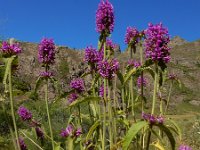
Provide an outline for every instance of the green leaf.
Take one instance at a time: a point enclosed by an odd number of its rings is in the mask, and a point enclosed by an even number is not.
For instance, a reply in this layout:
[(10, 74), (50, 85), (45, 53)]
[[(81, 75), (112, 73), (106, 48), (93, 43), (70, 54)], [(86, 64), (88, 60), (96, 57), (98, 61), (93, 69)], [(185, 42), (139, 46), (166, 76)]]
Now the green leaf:
[(161, 124), (155, 124), (156, 127), (157, 125), (160, 129), (161, 130), (166, 134), (170, 142), (172, 150), (175, 150), (175, 143), (176, 145), (175, 140), (172, 133), (171, 133), (170, 129), (168, 129), (165, 125)]
[(135, 68), (131, 69), (124, 77), (124, 80), (123, 85), (127, 84), (126, 83), (135, 72), (136, 74), (137, 69)]
[(34, 91), (34, 93), (36, 93), (39, 87), (40, 87), (44, 80), (45, 79), (39, 76), (37, 80), (36, 81), (36, 85)]
[(176, 122), (170, 119), (168, 121), (175, 127), (175, 131), (178, 133), (180, 140), (181, 142), (182, 140), (182, 132), (180, 128)]
[(152, 77), (154, 80), (155, 74), (152, 68), (150, 67), (146, 67), (142, 70), (145, 72), (149, 73)]
[(6, 85), (7, 84), (7, 80), (11, 67), (12, 63), (16, 56), (11, 56), (13, 57), (7, 58), (4, 60), (6, 65), (6, 67), (3, 80), (3, 84)]
[(97, 74), (92, 82), (91, 88), (95, 88), (94, 87), (100, 76), (101, 75)]
[(96, 128), (100, 125), (100, 121), (98, 119), (91, 127), (89, 130), (89, 131), (86, 137), (86, 141), (88, 141), (91, 137)]
[(70, 104), (69, 107), (73, 107), (85, 102), (94, 101), (99, 101), (102, 99), (99, 97), (94, 97), (88, 96), (90, 97), (86, 97), (79, 99), (78, 99)]
[(123, 141), (123, 148), (121, 149), (126, 150), (127, 150), (132, 140), (137, 134), (141, 129), (148, 125), (148, 122), (144, 121), (140, 121), (140, 122), (135, 123), (129, 128), (128, 132), (125, 137)]
[(161, 150), (165, 150), (165, 149), (162, 144), (161, 145), (159, 141), (156, 142), (152, 143), (151, 145), (155, 146), (157, 148), (155, 149)]
[(118, 72), (116, 73), (119, 80), (120, 80), (121, 84), (125, 83), (124, 82), (124, 79), (122, 73), (120, 71), (116, 71)]

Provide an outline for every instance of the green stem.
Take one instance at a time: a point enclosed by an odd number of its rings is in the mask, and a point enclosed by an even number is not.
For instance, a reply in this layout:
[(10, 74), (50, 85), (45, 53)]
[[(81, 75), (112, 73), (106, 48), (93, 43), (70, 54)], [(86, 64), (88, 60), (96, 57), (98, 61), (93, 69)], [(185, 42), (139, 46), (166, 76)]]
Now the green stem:
[(74, 150), (73, 144), (73, 140), (70, 136), (68, 139), (68, 145), (66, 145), (66, 150)]
[[(142, 79), (141, 86), (141, 98), (142, 108), (142, 112), (144, 112), (144, 98), (143, 100), (144, 94), (144, 89), (143, 91), (144, 87), (143, 82), (143, 75), (144, 77), (143, 72), (142, 70), (141, 75), (141, 81)], [(142, 66), (143, 63), (143, 52), (142, 41), (140, 44), (140, 62)]]
[[(106, 79), (104, 77), (104, 100), (103, 115), (103, 137), (102, 146), (102, 150), (106, 149), (105, 148), (106, 134), (106, 113), (107, 115), (106, 110), (106, 102), (107, 98), (106, 93), (106, 85), (107, 87), (106, 83)], [(106, 42), (104, 42), (104, 58), (102, 59), (106, 60)]]
[(13, 97), (12, 92), (12, 72), (10, 67), (9, 72), (9, 89), (10, 101), (11, 113), (14, 127), (16, 140), (17, 142), (17, 149), (21, 150), (20, 149), (22, 148), (20, 148), (18, 132), (16, 122), (15, 116), (14, 105)]
[(148, 133), (147, 141), (146, 150), (149, 150), (150, 141), (151, 137), (151, 132), (152, 126), (150, 124), (150, 129)]
[(6, 111), (4, 101), (3, 103), (3, 110), (6, 121), (8, 124), (9, 129), (11, 134), (12, 140), (15, 150), (17, 149), (17, 144), (15, 139), (15, 135), (13, 131), (13, 129), (10, 123), (8, 115)]
[(112, 120), (113, 122), (112, 116), (112, 112), (111, 99), (110, 95), (111, 93), (110, 86), (108, 83), (108, 104), (109, 118), (109, 134), (110, 146), (110, 150), (113, 146), (113, 133)]
[(164, 113), (165, 115), (168, 109), (171, 95), (173, 83), (173, 80), (170, 84), (169, 92), (167, 100), (167, 103)]
[(52, 147), (53, 150), (55, 149), (54, 145), (53, 132), (52, 131), (51, 120), (49, 112), (48, 98), (48, 79), (46, 80), (45, 91), (45, 97), (46, 107), (48, 119), (48, 121), (50, 132), (51, 139)]
[(154, 88), (153, 99), (152, 110), (151, 114), (153, 115), (155, 111), (155, 107), (157, 96), (157, 87), (158, 73), (158, 66), (156, 62), (155, 67), (155, 71), (154, 84)]

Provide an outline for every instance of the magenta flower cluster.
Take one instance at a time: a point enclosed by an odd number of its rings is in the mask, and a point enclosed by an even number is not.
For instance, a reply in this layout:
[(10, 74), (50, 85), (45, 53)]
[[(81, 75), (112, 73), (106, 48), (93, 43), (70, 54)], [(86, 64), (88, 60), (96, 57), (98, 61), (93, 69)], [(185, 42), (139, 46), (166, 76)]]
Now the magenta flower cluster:
[(143, 119), (147, 121), (151, 124), (157, 124), (155, 123), (162, 124), (163, 124), (164, 120), (165, 119), (161, 116), (155, 116), (151, 114), (145, 114), (143, 111), (142, 115)]
[(100, 33), (102, 33), (102, 32), (110, 34), (113, 31), (114, 27), (114, 10), (112, 4), (107, 0), (106, 1), (102, 0), (101, 0), (100, 4), (99, 2), (98, 8), (96, 12), (96, 31)]
[(68, 98), (68, 103), (70, 104), (78, 98), (78, 95), (75, 93), (73, 93), (69, 95)]
[(147, 85), (147, 79), (144, 77), (139, 76), (137, 80), (137, 86), (140, 87), (141, 87), (142, 83), (144, 87)]
[(35, 129), (37, 137), (40, 139), (44, 139), (44, 134), (40, 127), (36, 127)]
[(40, 43), (39, 46), (38, 52), (38, 56), (39, 62), (47, 65), (53, 64), (55, 61), (55, 45), (53, 39), (51, 39), (43, 38)]
[(180, 145), (179, 149), (177, 150), (192, 150), (192, 148), (186, 145)]
[(80, 93), (84, 91), (84, 83), (83, 79), (79, 78), (77, 79), (75, 79), (70, 82), (70, 87), (76, 91), (76, 92)]
[(76, 131), (74, 128), (70, 123), (66, 128), (67, 129), (62, 129), (61, 133), (59, 134), (63, 137), (68, 137), (69, 136), (73, 137), (73, 136), (77, 137), (81, 135), (82, 133), (82, 129), (80, 128), (79, 127)]
[(99, 51), (98, 51), (94, 48), (91, 46), (90, 46), (86, 48), (85, 51), (85, 59), (84, 60), (89, 63), (94, 64), (92, 63), (96, 63), (103, 60), (103, 52)]
[(26, 121), (30, 121), (32, 118), (32, 113), (26, 108), (22, 106), (20, 106), (18, 110), (18, 113), (22, 120), (24, 121), (28, 120)]
[(104, 60), (98, 63), (98, 71), (100, 75), (104, 78), (111, 79), (115, 76), (115, 74), (119, 69), (119, 63), (116, 59), (113, 59), (109, 60)]
[(177, 79), (177, 75), (172, 73), (171, 75), (170, 73), (168, 78), (171, 80), (176, 80)]
[(154, 25), (151, 23), (149, 23), (149, 26), (147, 30), (145, 30), (145, 32), (146, 38), (144, 42), (145, 48), (146, 58), (151, 58), (154, 62), (158, 62), (163, 61), (161, 62), (168, 63), (170, 60), (170, 52), (169, 54), (170, 49), (167, 44), (170, 42), (169, 34), (167, 29), (163, 27), (162, 23)]
[(21, 53), (21, 49), (18, 43), (10, 44), (8, 42), (4, 41), (2, 43), (1, 49), (0, 47), (0, 52), (1, 50), (2, 54), (9, 57), (13, 55), (17, 55), (17, 54)]
[(125, 43), (128, 44), (132, 43), (133, 44), (137, 44), (139, 41), (139, 34), (140, 34), (138, 30), (134, 27), (129, 27), (131, 26), (127, 27), (126, 33), (125, 36)]
[(27, 150), (27, 147), (25, 143), (23, 138), (19, 137), (19, 141), (20, 149), (23, 150)]
[(141, 63), (139, 61), (133, 60), (128, 60), (128, 65), (129, 67), (133, 67), (137, 68), (141, 66)]
[(53, 76), (53, 73), (52, 72), (44, 71), (42, 72), (40, 72), (40, 76), (45, 78), (49, 78)]

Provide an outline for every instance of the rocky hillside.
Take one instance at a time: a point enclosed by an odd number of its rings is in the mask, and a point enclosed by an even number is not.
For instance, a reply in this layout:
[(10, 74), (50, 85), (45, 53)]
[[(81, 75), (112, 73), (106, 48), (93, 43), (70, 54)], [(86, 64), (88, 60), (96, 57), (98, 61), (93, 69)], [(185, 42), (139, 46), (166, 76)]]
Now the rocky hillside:
[[(174, 91), (175, 101), (183, 101), (191, 103), (193, 105), (200, 105), (200, 92), (199, 94), (200, 82), (199, 74), (200, 72), (200, 41), (188, 42), (181, 38), (177, 36), (172, 39), (170, 45), (172, 48), (171, 52), (172, 60), (169, 64), (170, 72), (177, 74), (183, 84), (182, 90), (177, 88), (179, 87), (175, 87)], [(60, 46), (56, 46), (56, 61), (55, 65), (51, 68), (55, 75), (59, 80), (63, 88), (67, 88), (68, 82), (69, 84), (70, 79), (76, 76), (80, 76), (85, 70), (88, 66), (83, 62), (84, 50), (77, 50), (66, 47)], [(34, 43), (24, 42), (20, 42), (21, 46), (23, 50), (19, 57), (19, 68), (16, 74), (17, 78), (23, 82), (30, 84), (29, 88), (33, 89), (36, 80), (42, 68), (37, 59), (37, 54), (38, 44)], [(122, 63), (122, 64), (128, 61), (129, 56), (128, 52), (121, 53), (120, 47), (118, 47), (115, 54)], [(133, 57), (138, 58), (138, 53)]]

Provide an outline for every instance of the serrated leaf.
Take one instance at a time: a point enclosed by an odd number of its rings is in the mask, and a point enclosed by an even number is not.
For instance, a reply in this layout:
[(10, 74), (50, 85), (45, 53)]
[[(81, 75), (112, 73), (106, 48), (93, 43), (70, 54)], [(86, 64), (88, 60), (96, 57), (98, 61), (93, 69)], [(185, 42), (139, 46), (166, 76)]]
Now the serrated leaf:
[(143, 71), (149, 73), (152, 77), (154, 80), (155, 74), (152, 68), (150, 67), (145, 67)]
[(85, 97), (80, 99), (76, 99), (78, 100), (72, 102), (69, 106), (69, 107), (73, 107), (85, 102), (94, 101), (99, 101), (102, 99), (99, 97), (94, 97), (88, 96), (90, 97)]
[(98, 119), (90, 128), (88, 133), (86, 137), (86, 141), (88, 141), (97, 127), (100, 125), (100, 121)]
[(175, 143), (176, 145), (174, 137), (170, 130), (171, 129), (168, 129), (165, 125), (161, 124), (155, 124), (156, 127), (157, 125), (160, 129), (160, 130), (164, 132), (168, 138), (170, 142), (172, 150), (175, 150)]
[(148, 125), (148, 122), (144, 121), (139, 121), (141, 122), (134, 123), (129, 129), (125, 137), (124, 136), (123, 145), (123, 150), (127, 150), (132, 140), (138, 133), (141, 129)]

